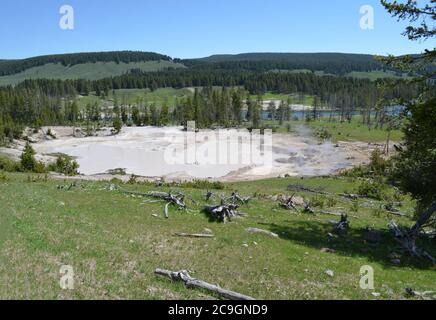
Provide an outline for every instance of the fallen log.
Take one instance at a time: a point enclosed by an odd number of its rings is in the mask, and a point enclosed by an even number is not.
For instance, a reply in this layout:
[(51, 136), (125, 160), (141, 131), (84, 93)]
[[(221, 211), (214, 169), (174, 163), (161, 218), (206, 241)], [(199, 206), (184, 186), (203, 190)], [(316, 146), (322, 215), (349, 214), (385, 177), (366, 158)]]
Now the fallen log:
[(346, 214), (342, 214), (339, 222), (334, 223), (333, 230), (334, 233), (339, 234), (343, 234), (347, 233), (349, 225), (348, 217)]
[(327, 195), (328, 193), (326, 192), (321, 188), (314, 189), (306, 187), (300, 184), (291, 185), (293, 184), (289, 185), (288, 185), (287, 189), (288, 191), (303, 192), (315, 193), (318, 194)]
[(293, 200), (294, 196), (294, 195), (292, 196), (286, 200), (282, 201), (280, 201), (279, 205), (283, 208), (287, 210), (291, 210), (298, 211), (296, 207), (296, 205)]
[(175, 236), (181, 237), (198, 238), (213, 238), (216, 237), (212, 234), (196, 234), (180, 233), (176, 233)]
[(248, 203), (251, 199), (250, 197), (243, 197), (238, 194), (239, 193), (233, 192), (229, 199), (233, 204), (240, 202), (238, 203), (244, 204)]
[(280, 236), (277, 234), (266, 230), (255, 228), (250, 228), (246, 229), (246, 231), (251, 234), (259, 234), (269, 236), (274, 238), (278, 238)]
[(213, 218), (221, 222), (225, 223), (227, 218), (228, 222), (229, 221), (234, 217), (239, 215), (238, 211), (236, 210), (240, 207), (236, 204), (226, 204), (222, 201), (221, 205), (215, 206), (205, 206), (204, 211), (209, 214)]
[(436, 264), (436, 259), (434, 258), (427, 252), (416, 245), (416, 237), (412, 230), (398, 226), (393, 220), (389, 224), (389, 228), (394, 237), (400, 245), (402, 250), (407, 252), (411, 255), (418, 258), (422, 259), (426, 259), (430, 260), (434, 264)]
[(393, 204), (386, 204), (384, 207), (387, 213), (390, 214), (403, 217), (407, 215), (405, 214), (400, 212), (398, 209), (394, 208)]
[(406, 217), (407, 215), (403, 213), (399, 212), (397, 212), (386, 210), (386, 213), (393, 215), (402, 217)]
[(119, 186), (115, 186), (115, 189), (121, 191), (122, 193), (132, 195), (144, 197), (149, 197), (153, 198), (167, 202), (164, 208), (164, 212), (165, 218), (169, 217), (168, 213), (169, 205), (173, 205), (177, 206), (179, 210), (187, 210), (187, 206), (185, 203), (185, 195), (181, 193), (173, 194), (172, 195), (171, 191), (167, 193), (163, 192), (159, 192), (153, 191), (146, 193), (131, 191), (125, 189)]
[(309, 205), (305, 205), (303, 212), (305, 213), (314, 214), (315, 212)]
[(223, 289), (218, 286), (214, 285), (198, 279), (193, 278), (189, 275), (188, 271), (184, 270), (176, 272), (174, 272), (162, 269), (156, 269), (155, 274), (166, 277), (175, 282), (180, 281), (184, 282), (185, 286), (188, 288), (198, 288), (207, 290), (212, 292), (218, 294), (223, 297), (230, 300), (255, 300), (254, 298), (235, 292), (229, 290)]
[(357, 200), (362, 197), (359, 196), (359, 195), (347, 193), (340, 193), (342, 194), (338, 194), (342, 197), (346, 199), (353, 200)]
[(436, 291), (422, 291), (424, 292), (415, 291), (411, 288), (406, 288), (405, 290), (407, 295), (412, 296), (416, 296), (421, 298), (425, 300), (436, 300)]

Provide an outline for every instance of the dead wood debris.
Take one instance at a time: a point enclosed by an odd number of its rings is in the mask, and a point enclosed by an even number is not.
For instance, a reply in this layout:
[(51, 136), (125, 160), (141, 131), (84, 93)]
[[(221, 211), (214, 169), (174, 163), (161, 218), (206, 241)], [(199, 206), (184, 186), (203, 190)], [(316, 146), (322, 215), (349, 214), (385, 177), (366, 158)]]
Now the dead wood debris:
[(240, 207), (236, 204), (230, 203), (225, 203), (223, 200), (220, 205), (214, 206), (205, 206), (204, 211), (210, 215), (213, 218), (221, 222), (225, 223), (227, 219), (230, 222), (232, 218), (237, 216), (241, 216), (241, 214), (236, 210)]
[(164, 208), (164, 214), (167, 219), (169, 217), (168, 212), (170, 204), (176, 206), (180, 210), (187, 210), (187, 206), (185, 202), (185, 195), (179, 192), (177, 193), (168, 192), (168, 193), (164, 192), (160, 192), (152, 191), (147, 193), (143, 193), (132, 191), (127, 190), (119, 186), (115, 186), (115, 190), (118, 190), (125, 194), (143, 197), (148, 197), (167, 202)]
[(272, 232), (266, 230), (255, 228), (248, 228), (246, 231), (251, 234), (258, 234), (265, 235), (270, 237), (277, 238), (279, 237), (278, 234), (276, 234)]
[(237, 203), (246, 204), (252, 199), (249, 197), (243, 197), (238, 194), (239, 193), (233, 192), (228, 200), (230, 200), (233, 204)]
[(400, 245), (403, 252), (406, 252), (415, 257), (422, 259), (427, 259), (436, 265), (436, 259), (434, 258), (427, 252), (416, 245), (416, 238), (411, 230), (398, 226), (394, 220), (389, 223), (389, 228), (394, 237)]
[(156, 269), (154, 274), (166, 277), (175, 282), (180, 281), (184, 283), (187, 288), (195, 288), (204, 289), (210, 291), (230, 300), (256, 300), (249, 296), (245, 295), (232, 291), (220, 288), (220, 287), (192, 277), (189, 275), (188, 271), (184, 270), (174, 272), (162, 269)]
[(386, 204), (384, 207), (387, 213), (394, 215), (403, 217), (408, 215), (405, 214), (400, 212), (400, 210), (399, 210), (392, 205), (394, 204)]
[(175, 233), (175, 236), (181, 237), (196, 238), (213, 238), (216, 237), (212, 234), (198, 234), (180, 233)]
[(326, 195), (329, 194), (323, 190), (325, 189), (319, 188), (309, 188), (304, 186), (300, 184), (290, 184), (292, 185), (288, 185), (287, 189), (288, 191), (301, 192), (305, 192), (321, 194)]
[[(221, 195), (221, 203), (218, 205), (212, 206), (214, 205), (208, 205), (204, 207), (204, 211), (209, 214), (212, 218), (217, 220), (217, 221), (225, 223), (226, 221), (230, 221), (234, 217), (244, 217), (248, 215), (238, 211), (240, 204), (246, 204), (251, 199), (248, 197), (242, 197), (234, 191), (229, 198), (225, 198), (224, 194)], [(209, 198), (210, 193), (208, 193), (205, 198)]]
[(425, 300), (436, 300), (436, 291), (422, 291), (424, 292), (415, 291), (411, 288), (406, 288), (405, 290), (407, 295), (413, 297), (419, 297)]
[(287, 210), (291, 210), (298, 211), (296, 207), (296, 203), (294, 201), (294, 196), (293, 194), (290, 198), (286, 199), (281, 199), (279, 203), (279, 205), (283, 208)]
[(340, 221), (331, 221), (331, 222), (333, 225), (333, 232), (340, 235), (345, 234), (348, 232), (349, 224), (348, 217), (346, 214), (342, 214), (341, 217)]

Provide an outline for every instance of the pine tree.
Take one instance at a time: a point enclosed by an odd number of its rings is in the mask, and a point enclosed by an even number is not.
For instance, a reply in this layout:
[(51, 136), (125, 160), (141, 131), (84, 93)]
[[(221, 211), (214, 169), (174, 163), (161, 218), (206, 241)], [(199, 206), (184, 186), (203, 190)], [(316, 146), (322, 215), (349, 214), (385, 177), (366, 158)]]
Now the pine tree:
[(168, 125), (169, 121), (169, 109), (167, 103), (166, 101), (161, 108), (160, 119), (160, 124), (163, 126)]
[(26, 142), (23, 152), (20, 158), (21, 160), (21, 164), (22, 168), (26, 171), (35, 172), (37, 168), (38, 164), (35, 158), (35, 152), (29, 142)]

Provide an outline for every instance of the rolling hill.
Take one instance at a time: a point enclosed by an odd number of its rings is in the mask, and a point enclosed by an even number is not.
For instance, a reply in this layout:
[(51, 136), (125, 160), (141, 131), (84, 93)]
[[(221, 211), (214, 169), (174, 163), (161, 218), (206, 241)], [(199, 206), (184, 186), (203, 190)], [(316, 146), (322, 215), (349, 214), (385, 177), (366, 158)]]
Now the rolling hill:
[(179, 68), (184, 67), (182, 64), (174, 61), (169, 57), (155, 53), (130, 51), (120, 51), (118, 52), (106, 52), (84, 53), (54, 55), (42, 56), (19, 60), (0, 60), (0, 85), (14, 85), (26, 79), (58, 79), (62, 80), (71, 79), (79, 79), (96, 80), (113, 76), (121, 75), (133, 69), (136, 69), (147, 72), (158, 71), (170, 68)]
[(320, 75), (327, 74), (374, 79), (385, 77), (395, 77), (399, 75), (394, 70), (390, 70), (371, 55), (359, 54), (329, 53), (247, 53), (232, 55), (215, 55), (208, 57), (196, 59), (174, 59), (165, 55), (150, 52), (128, 51), (114, 51), (112, 52), (99, 52), (66, 54), (42, 56), (18, 60), (0, 60), (0, 86), (17, 84), (27, 79), (78, 79), (95, 80), (122, 75), (132, 70), (140, 70), (144, 72), (153, 72), (166, 70), (170, 68), (188, 68), (194, 70), (210, 70), (267, 72), (271, 71), (298, 72), (313, 72)]
[(287, 71), (301, 70), (339, 75), (346, 75), (352, 72), (363, 72), (386, 71), (386, 67), (380, 62), (376, 60), (374, 56), (362, 54), (328, 53), (245, 53), (233, 55), (215, 55), (208, 57), (198, 59), (184, 60), (184, 64), (191, 67), (196, 68), (227, 69), (239, 69), (259, 71), (280, 70), (289, 70)]
[(49, 63), (41, 66), (33, 67), (19, 73), (0, 77), (0, 86), (5, 85), (15, 85), (27, 79), (57, 79), (61, 80), (74, 79), (96, 80), (124, 74), (133, 69), (138, 69), (147, 72), (158, 71), (169, 68), (183, 68), (183, 65), (172, 61), (159, 60), (155, 61), (134, 62), (126, 63), (122, 62), (118, 63), (114, 62), (101, 62), (77, 64), (72, 66), (64, 66), (60, 63)]

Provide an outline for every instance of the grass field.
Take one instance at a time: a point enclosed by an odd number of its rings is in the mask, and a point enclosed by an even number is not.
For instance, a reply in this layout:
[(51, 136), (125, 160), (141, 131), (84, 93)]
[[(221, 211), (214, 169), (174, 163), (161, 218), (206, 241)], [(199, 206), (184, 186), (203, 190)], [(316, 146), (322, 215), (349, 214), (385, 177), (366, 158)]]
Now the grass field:
[(80, 79), (95, 80), (124, 74), (130, 70), (135, 69), (139, 69), (150, 72), (153, 71), (158, 71), (169, 67), (178, 68), (182, 68), (185, 66), (169, 61), (146, 61), (148, 62), (129, 63), (101, 62), (80, 64), (69, 67), (66, 67), (61, 64), (47, 64), (43, 66), (34, 67), (17, 74), (0, 77), (0, 85), (14, 85), (26, 79), (39, 79), (41, 78), (67, 80), (65, 79)]
[[(181, 89), (169, 88), (160, 88), (152, 92), (148, 89), (119, 89), (114, 91), (120, 104), (131, 105), (147, 102), (149, 104), (154, 103), (161, 106), (166, 101), (170, 107), (175, 106), (176, 99), (192, 95), (195, 88), (185, 88)], [(262, 95), (262, 100), (279, 100), (288, 101), (289, 98), (292, 104), (298, 104), (302, 103), (309, 106), (313, 104), (314, 97), (309, 95), (304, 95), (302, 102), (296, 94), (277, 94), (269, 92)], [(114, 101), (114, 95), (111, 90), (107, 99), (103, 100), (93, 94), (86, 96), (80, 97), (78, 101), (80, 107), (85, 107), (88, 102), (92, 104), (96, 102), (103, 104), (113, 105)], [(257, 95), (252, 95), (251, 99), (257, 99)], [(217, 91), (221, 89), (221, 87), (216, 87)]]
[[(356, 141), (378, 143), (386, 143), (388, 133), (385, 127), (383, 128), (374, 128), (374, 126), (369, 127), (363, 124), (361, 116), (354, 116), (350, 122), (347, 121), (341, 122), (336, 118), (329, 120), (329, 118), (320, 118), (309, 122), (302, 120), (285, 121), (282, 125), (277, 121), (266, 120), (262, 121), (262, 124), (267, 127), (274, 127), (275, 132), (280, 133), (287, 133), (289, 129), (292, 132), (296, 133), (296, 128), (304, 126), (312, 130), (312, 134), (316, 135), (325, 130), (331, 135), (331, 139), (333, 142), (344, 141), (351, 142)], [(391, 141), (399, 142), (403, 139), (403, 134), (401, 130), (395, 130), (391, 132)]]
[[(377, 71), (370, 71), (366, 72), (360, 71), (355, 71), (347, 73), (345, 76), (354, 78), (365, 79), (369, 79), (373, 81), (380, 79), (387, 78), (396, 78), (398, 79), (403, 77), (406, 78), (408, 77), (405, 75), (401, 76), (392, 71), (386, 71), (381, 70)], [(297, 69), (293, 70), (279, 70), (275, 72), (305, 73), (313, 73), (318, 76), (337, 76), (323, 71), (316, 71), (312, 72), (311, 70), (305, 69)]]
[[(374, 299), (371, 291), (359, 289), (360, 267), (368, 264), (375, 269), (375, 292), (380, 293), (380, 299), (403, 299), (406, 286), (418, 291), (436, 290), (435, 268), (407, 257), (401, 258), (401, 265), (394, 265), (388, 256), (395, 251), (396, 245), (387, 231), (386, 225), (391, 218), (380, 207), (381, 203), (363, 198), (356, 212), (354, 204), (335, 194), (346, 191), (355, 192), (359, 182), (342, 178), (291, 178), (229, 184), (215, 193), (238, 191), (244, 195), (254, 196), (253, 201), (240, 209), (249, 215), (223, 225), (213, 222), (199, 210), (204, 204), (204, 190), (172, 186), (172, 190), (181, 190), (197, 201), (197, 205), (186, 200), (193, 212), (184, 212), (171, 209), (169, 219), (163, 217), (163, 203), (149, 203), (143, 198), (128, 196), (118, 191), (110, 191), (106, 182), (81, 182), (69, 190), (59, 189), (57, 185), (70, 185), (67, 181), (30, 177), (24, 174), (6, 174), (0, 182), (0, 298), (64, 299), (203, 299), (212, 297), (208, 293), (191, 289), (155, 276), (152, 271), (157, 267), (173, 270), (187, 269), (197, 278), (261, 299)], [(300, 184), (310, 187), (320, 187), (333, 195), (321, 196), (309, 193), (299, 193), (312, 202), (317, 214), (294, 213), (280, 209), (274, 201), (268, 199), (267, 195), (290, 194), (286, 189), (289, 184)], [(332, 231), (329, 222), (333, 217), (319, 214), (321, 210), (341, 210), (350, 214), (350, 230), (347, 236), (330, 239), (327, 234)], [(71, 265), (75, 272), (75, 290), (61, 290), (59, 286), (59, 270), (62, 265)], [(363, 229), (369, 226), (381, 231), (384, 242), (379, 245), (367, 243), (362, 238)], [(191, 239), (173, 237), (176, 232), (199, 233), (205, 228), (212, 230), (216, 237), (212, 239)], [(262, 228), (280, 234), (278, 239), (245, 233), (248, 227)], [(146, 191), (155, 190), (154, 185), (125, 185), (129, 190)], [(406, 198), (401, 210), (411, 216), (413, 203)], [(409, 225), (413, 222), (408, 218), (401, 218), (399, 222)], [(334, 249), (334, 253), (321, 253), (323, 247)], [(335, 272), (332, 278), (324, 273), (328, 268)], [(430, 250), (428, 242), (420, 244)], [(168, 187), (160, 187), (161, 191), (168, 191)]]
[[(362, 123), (362, 118), (359, 116), (354, 116), (351, 122), (341, 122), (337, 120), (329, 121), (329, 118), (323, 118), (313, 121), (304, 123), (315, 131), (326, 130), (332, 135), (332, 139), (334, 142), (339, 141), (352, 141), (375, 142), (385, 142), (387, 138), (388, 133), (386, 129), (370, 127)], [(391, 141), (401, 141), (403, 137), (401, 130), (395, 130), (391, 132)]]
[(374, 81), (378, 79), (389, 78), (397, 78), (395, 79), (403, 78), (407, 78), (407, 76), (401, 76), (392, 71), (380, 71), (360, 72), (355, 71), (347, 74), (347, 76), (355, 78), (364, 79), (369, 79), (373, 81)]
[[(303, 100), (301, 101), (297, 94), (280, 94), (269, 92), (266, 93), (262, 95), (262, 100), (281, 100), (287, 102), (289, 99), (292, 104), (301, 104), (305, 105), (310, 106), (313, 104), (314, 96), (308, 95), (303, 95)], [(256, 100), (258, 96), (256, 95), (251, 95), (252, 100)]]
[[(115, 90), (115, 94), (120, 104), (127, 105), (136, 105), (145, 103), (150, 104), (154, 103), (160, 106), (166, 102), (170, 107), (175, 106), (175, 102), (177, 98), (185, 97), (193, 93), (188, 89), (161, 88), (151, 92), (149, 89), (121, 89)], [(114, 102), (114, 95), (111, 90), (107, 99), (103, 100), (93, 94), (87, 96), (83, 96), (78, 99), (78, 103), (81, 108), (85, 107), (88, 103), (92, 104), (96, 102), (100, 103), (100, 105), (108, 105), (113, 106)]]

